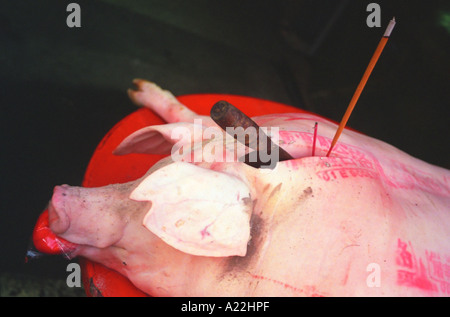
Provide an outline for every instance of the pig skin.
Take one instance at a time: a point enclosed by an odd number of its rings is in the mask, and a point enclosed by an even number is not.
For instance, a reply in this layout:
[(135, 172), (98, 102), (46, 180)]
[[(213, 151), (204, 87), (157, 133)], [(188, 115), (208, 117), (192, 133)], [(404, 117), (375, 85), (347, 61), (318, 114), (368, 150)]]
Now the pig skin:
[[(245, 256), (199, 256), (185, 253), (166, 243), (143, 225), (145, 216), (152, 207), (152, 201), (136, 201), (129, 198), (133, 191), (153, 172), (174, 163), (170, 156), (155, 164), (141, 179), (127, 183), (95, 188), (56, 186), (49, 207), (50, 228), (59, 236), (78, 245), (72, 256), (81, 256), (103, 264), (123, 274), (138, 288), (153, 296), (449, 296), (450, 232), (450, 171), (419, 160), (383, 142), (346, 129), (330, 157), (325, 156), (337, 126), (327, 120), (308, 114), (280, 114), (253, 118), (261, 126), (280, 127), (279, 144), (296, 159), (278, 163), (274, 169), (256, 169), (239, 162), (196, 162), (196, 166), (222, 173), (240, 181), (249, 188), (253, 208), (250, 221), (250, 235)], [(173, 127), (182, 126), (192, 130), (193, 120), (200, 118), (204, 129), (215, 125), (210, 118), (197, 115), (178, 102), (172, 94), (147, 81), (135, 80), (138, 89), (129, 91), (130, 98), (136, 103), (151, 109), (172, 125), (149, 127), (130, 135), (116, 150), (116, 154), (166, 152), (174, 145), (169, 135)], [(319, 123), (316, 157), (311, 157), (313, 125)], [(191, 151), (202, 150), (194, 146)]]

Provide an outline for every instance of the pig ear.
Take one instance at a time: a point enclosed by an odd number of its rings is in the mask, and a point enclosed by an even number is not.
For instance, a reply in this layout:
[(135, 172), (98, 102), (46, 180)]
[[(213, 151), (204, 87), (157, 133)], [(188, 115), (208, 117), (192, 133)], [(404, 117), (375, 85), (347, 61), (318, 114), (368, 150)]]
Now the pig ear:
[(193, 134), (194, 124), (190, 123), (175, 123), (173, 124), (168, 124), (145, 127), (137, 131), (125, 138), (113, 152), (116, 155), (122, 155), (134, 153), (155, 154), (170, 154), (175, 144), (178, 149), (185, 144), (189, 144), (193, 141), (192, 136), (201, 135), (202, 133)]
[(192, 255), (221, 257), (238, 255), (245, 256), (250, 235), (250, 218), (252, 211), (252, 205), (249, 188), (240, 180), (230, 175), (203, 168), (184, 162), (175, 162), (157, 170), (145, 178), (130, 195), (131, 199), (142, 201), (152, 201), (151, 207), (143, 221), (144, 226), (171, 246), (181, 251)]

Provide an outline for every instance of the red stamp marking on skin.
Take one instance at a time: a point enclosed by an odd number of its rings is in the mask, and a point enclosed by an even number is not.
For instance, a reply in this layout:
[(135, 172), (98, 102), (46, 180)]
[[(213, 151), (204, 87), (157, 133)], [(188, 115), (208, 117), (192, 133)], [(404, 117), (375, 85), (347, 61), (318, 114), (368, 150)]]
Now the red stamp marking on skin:
[(321, 167), (322, 169), (315, 174), (323, 180), (328, 181), (340, 178), (351, 178), (360, 177), (378, 179), (380, 176), (376, 169), (375, 170), (374, 165), (369, 159), (357, 159), (346, 157), (332, 157), (322, 161)]
[[(356, 147), (340, 143), (335, 146), (333, 153), (338, 154), (338, 157), (331, 157), (336, 161), (324, 160), (322, 171), (318, 172), (318, 176), (327, 181), (338, 178), (359, 177), (366, 177), (383, 180), (383, 182), (391, 187), (399, 189), (416, 189), (425, 191), (436, 194), (445, 195), (450, 195), (450, 187), (447, 183), (447, 179), (445, 174), (440, 181), (437, 176), (430, 174), (398, 161), (390, 160), (388, 172), (386, 172), (375, 156), (370, 153), (361, 150)], [(317, 137), (321, 148), (328, 147), (329, 138)], [(311, 136), (305, 134), (300, 135), (306, 140), (312, 142)]]
[[(337, 143), (333, 150), (334, 155), (340, 157), (345, 157), (354, 159), (359, 160), (369, 160), (366, 153), (357, 147), (342, 143)], [(319, 148), (324, 151), (328, 151), (328, 150), (331, 145), (332, 140), (323, 136), (317, 135), (317, 143)], [(301, 132), (300, 136), (306, 144), (310, 144), (312, 148), (312, 145), (314, 136), (313, 133), (309, 133)]]
[[(322, 161), (321, 170), (316, 173), (318, 177), (326, 181), (341, 178), (348, 178), (363, 177), (376, 179), (380, 177), (378, 170), (379, 164), (374, 157), (356, 147), (345, 144), (339, 143), (335, 146), (333, 153), (338, 156), (328, 158)], [(326, 151), (331, 146), (331, 139), (321, 136), (317, 136), (317, 142), (318, 148)], [(313, 139), (313, 134), (309, 133), (300, 133), (299, 135), (305, 143), (312, 145)]]
[(440, 291), (446, 294), (450, 294), (450, 256), (443, 257), (438, 253), (431, 251), (426, 251), (426, 256), (430, 278), (438, 284)]
[(431, 251), (425, 250), (425, 261), (420, 257), (416, 255), (410, 241), (406, 242), (398, 238), (396, 264), (401, 268), (397, 270), (397, 281), (398, 285), (415, 288), (418, 288), (422, 290), (434, 292), (440, 292), (444, 294), (450, 294), (450, 257), (447, 256), (443, 257), (438, 253)]
[(398, 161), (391, 160), (390, 163), (394, 168), (392, 169), (393, 173), (384, 176), (389, 180), (389, 185), (396, 188), (405, 189), (419, 189), (437, 194), (448, 195), (450, 194), (450, 188), (446, 182), (445, 175), (442, 179), (442, 182), (438, 180), (435, 176), (412, 167)]
[(301, 160), (287, 160), (289, 161), (285, 161), (281, 162), (286, 165), (285, 166), (293, 170), (298, 170), (302, 165), (302, 164)]
[[(342, 143), (337, 143), (333, 150), (333, 156), (323, 160), (321, 169), (316, 175), (325, 181), (329, 181), (340, 178), (349, 178), (362, 177), (382, 180), (387, 185), (393, 188), (411, 190), (421, 190), (440, 195), (450, 195), (450, 178), (446, 175), (433, 175), (399, 161), (393, 160), (389, 160), (385, 163), (389, 168), (384, 168), (375, 156), (371, 153), (354, 146)], [(312, 148), (314, 139), (313, 133), (294, 131), (279, 131), (280, 144), (291, 144), (300, 139), (308, 146)], [(318, 135), (316, 142), (316, 148), (323, 151), (327, 151), (331, 144), (331, 139)], [(292, 168), (297, 169), (295, 163)]]
[(291, 290), (299, 294), (312, 297), (324, 297), (324, 295), (320, 293), (316, 290), (315, 286), (305, 286), (304, 289), (298, 288), (281, 281), (277, 280), (267, 277), (250, 273), (250, 274), (252, 278), (265, 281), (279, 285), (283, 287)]

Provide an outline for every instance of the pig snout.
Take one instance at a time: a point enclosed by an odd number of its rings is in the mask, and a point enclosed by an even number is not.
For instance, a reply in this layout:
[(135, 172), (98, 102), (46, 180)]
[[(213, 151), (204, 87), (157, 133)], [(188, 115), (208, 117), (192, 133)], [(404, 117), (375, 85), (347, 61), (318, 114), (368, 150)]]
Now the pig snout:
[(60, 186), (56, 186), (54, 189), (52, 198), (48, 208), (49, 212), (49, 223), (52, 230), (55, 234), (62, 234), (67, 231), (70, 225), (70, 221), (66, 211), (65, 205), (68, 185), (64, 185)]
[(59, 236), (73, 243), (92, 246), (102, 248), (112, 245), (119, 241), (123, 235), (124, 229), (128, 221), (128, 213), (122, 212), (128, 209), (130, 204), (136, 203), (129, 200), (127, 193), (127, 187), (122, 184), (96, 188), (90, 188), (76, 187), (65, 185), (55, 186), (52, 198), (49, 204), (49, 225), (51, 230)]

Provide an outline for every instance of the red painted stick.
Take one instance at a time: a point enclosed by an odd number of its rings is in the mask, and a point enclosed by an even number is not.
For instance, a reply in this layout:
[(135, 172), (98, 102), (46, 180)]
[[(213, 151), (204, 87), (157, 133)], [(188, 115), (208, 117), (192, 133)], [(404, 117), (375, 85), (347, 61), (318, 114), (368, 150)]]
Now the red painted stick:
[(317, 135), (318, 123), (316, 122), (315, 121), (314, 130), (313, 144), (312, 151), (312, 156), (315, 156), (315, 152), (316, 144)]

